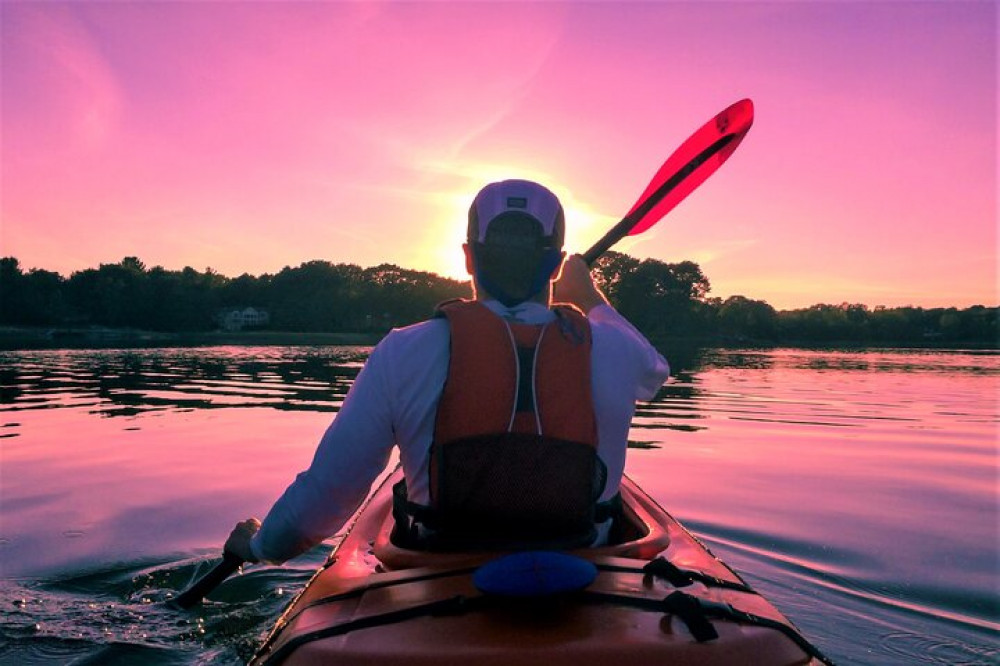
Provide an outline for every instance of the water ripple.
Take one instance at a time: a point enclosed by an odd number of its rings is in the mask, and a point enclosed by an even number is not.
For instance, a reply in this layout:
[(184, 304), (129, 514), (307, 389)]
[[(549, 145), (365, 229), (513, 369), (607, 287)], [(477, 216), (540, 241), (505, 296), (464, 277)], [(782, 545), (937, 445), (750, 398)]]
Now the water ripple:
[(1000, 648), (970, 645), (958, 642), (949, 637), (901, 631), (882, 636), (879, 641), (879, 646), (886, 652), (899, 656), (909, 663), (922, 663), (939, 664), (943, 666), (985, 666), (997, 663), (1000, 656)]
[[(967, 591), (956, 591), (946, 586), (922, 585), (900, 585), (892, 580), (874, 577), (870, 572), (880, 569), (878, 560), (851, 549), (839, 548), (834, 545), (781, 537), (752, 530), (694, 521), (688, 524), (709, 542), (778, 570), (783, 581), (793, 576), (810, 587), (821, 587), (840, 596), (862, 601), (867, 605), (888, 608), (915, 616), (931, 618), (990, 632), (1000, 632), (1000, 607), (995, 596), (988, 589), (974, 596)], [(977, 611), (987, 616), (978, 616)]]
[(247, 662), (262, 640), (262, 629), (276, 620), (292, 595), (302, 588), (331, 550), (330, 543), (314, 549), (293, 565), (282, 567), (256, 567), (223, 583), (204, 604), (189, 611), (179, 611), (163, 603), (211, 569), (219, 560), (200, 558), (156, 563), (132, 562), (32, 583), (0, 581), (0, 606), (6, 610), (0, 616), (0, 662), (32, 665), (53, 663), (107, 665), (121, 664), (233, 666)]

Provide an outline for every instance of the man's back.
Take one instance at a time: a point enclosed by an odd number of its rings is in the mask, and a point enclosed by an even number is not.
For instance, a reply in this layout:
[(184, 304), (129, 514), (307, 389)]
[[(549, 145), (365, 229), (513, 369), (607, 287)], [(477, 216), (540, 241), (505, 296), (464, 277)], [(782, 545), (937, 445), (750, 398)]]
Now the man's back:
[[(442, 319), (434, 319), (391, 332), (368, 361), (385, 388), (411, 500), (422, 503), (429, 503), (429, 459), (435, 413), (448, 371), (450, 338), (447, 322)], [(600, 499), (609, 500), (617, 491), (624, 466), (628, 429), (637, 399), (651, 399), (670, 371), (665, 360), (612, 308), (606, 306), (593, 309), (589, 316), (593, 339), (592, 353), (592, 394), (598, 422), (598, 454), (608, 468), (608, 483)], [(528, 303), (509, 309), (495, 301), (487, 301), (486, 306), (501, 316), (507, 316), (513, 321), (532, 324), (547, 323), (555, 317), (552, 311), (539, 303)]]

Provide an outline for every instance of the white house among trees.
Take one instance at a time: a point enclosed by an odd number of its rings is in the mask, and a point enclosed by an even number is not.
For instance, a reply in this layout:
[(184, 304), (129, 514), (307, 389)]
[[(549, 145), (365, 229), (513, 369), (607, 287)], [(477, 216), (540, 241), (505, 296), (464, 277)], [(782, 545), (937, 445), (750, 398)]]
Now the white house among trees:
[(269, 323), (269, 315), (268, 311), (252, 307), (247, 307), (243, 308), (230, 308), (222, 311), (216, 316), (222, 329), (229, 331), (237, 331), (246, 328), (252, 328), (264, 326)]

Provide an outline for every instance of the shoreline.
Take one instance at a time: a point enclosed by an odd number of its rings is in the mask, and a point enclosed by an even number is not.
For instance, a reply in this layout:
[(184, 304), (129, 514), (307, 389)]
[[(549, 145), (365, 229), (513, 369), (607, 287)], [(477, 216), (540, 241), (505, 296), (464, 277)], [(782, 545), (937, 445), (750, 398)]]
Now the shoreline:
[[(137, 349), (163, 347), (190, 348), (224, 346), (375, 346), (388, 332), (304, 332), (263, 330), (245, 331), (166, 332), (100, 327), (9, 327), (0, 327), (0, 352), (48, 350), (119, 349)], [(991, 345), (980, 341), (944, 340), (939, 339), (918, 341), (906, 340), (881, 341), (833, 340), (820, 341), (798, 340), (762, 340), (715, 337), (701, 338), (654, 336), (649, 339), (658, 349), (679, 352), (708, 348), (725, 349), (765, 349), (788, 348), (814, 350), (918, 349), (964, 351), (1000, 351), (1000, 340)]]
[(300, 332), (278, 331), (236, 331), (166, 332), (98, 327), (64, 328), (42, 327), (37, 328), (21, 327), (1, 327), (0, 332), (0, 351), (21, 351), (75, 349), (153, 348), (162, 347), (259, 346), (373, 346), (384, 337), (385, 333), (365, 332)]

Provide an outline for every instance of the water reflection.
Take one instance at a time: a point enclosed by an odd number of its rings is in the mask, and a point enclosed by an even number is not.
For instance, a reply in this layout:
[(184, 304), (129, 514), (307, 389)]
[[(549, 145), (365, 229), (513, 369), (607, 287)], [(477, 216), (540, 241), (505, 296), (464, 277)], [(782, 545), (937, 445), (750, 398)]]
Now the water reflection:
[(936, 392), (930, 392), (913, 377), (922, 374), (943, 378), (1000, 377), (1000, 354), (984, 352), (943, 352), (936, 350), (839, 351), (786, 349), (768, 350), (711, 350), (698, 352), (694, 369), (678, 371), (650, 402), (638, 406), (633, 428), (695, 432), (710, 429), (719, 419), (828, 428), (869, 428), (880, 422), (898, 423), (900, 428), (942, 428), (957, 423), (997, 424), (997, 395), (981, 395), (972, 385), (948, 381)]
[(1000, 371), (997, 352), (989, 350), (900, 349), (854, 350), (824, 349), (771, 349), (749, 350), (704, 349), (696, 354), (694, 365), (697, 369), (704, 370), (715, 368), (739, 368), (761, 370), (781, 369), (794, 370), (869, 372), (935, 373), (963, 373), (981, 375), (997, 375)]
[(156, 349), (152, 350), (32, 352), (0, 354), (0, 411), (14, 412), (31, 409), (84, 408), (103, 417), (130, 416), (149, 411), (243, 407), (265, 407), (283, 410), (336, 411), (371, 349), (362, 347), (275, 348), (269, 347), (223, 347), (207, 349)]

